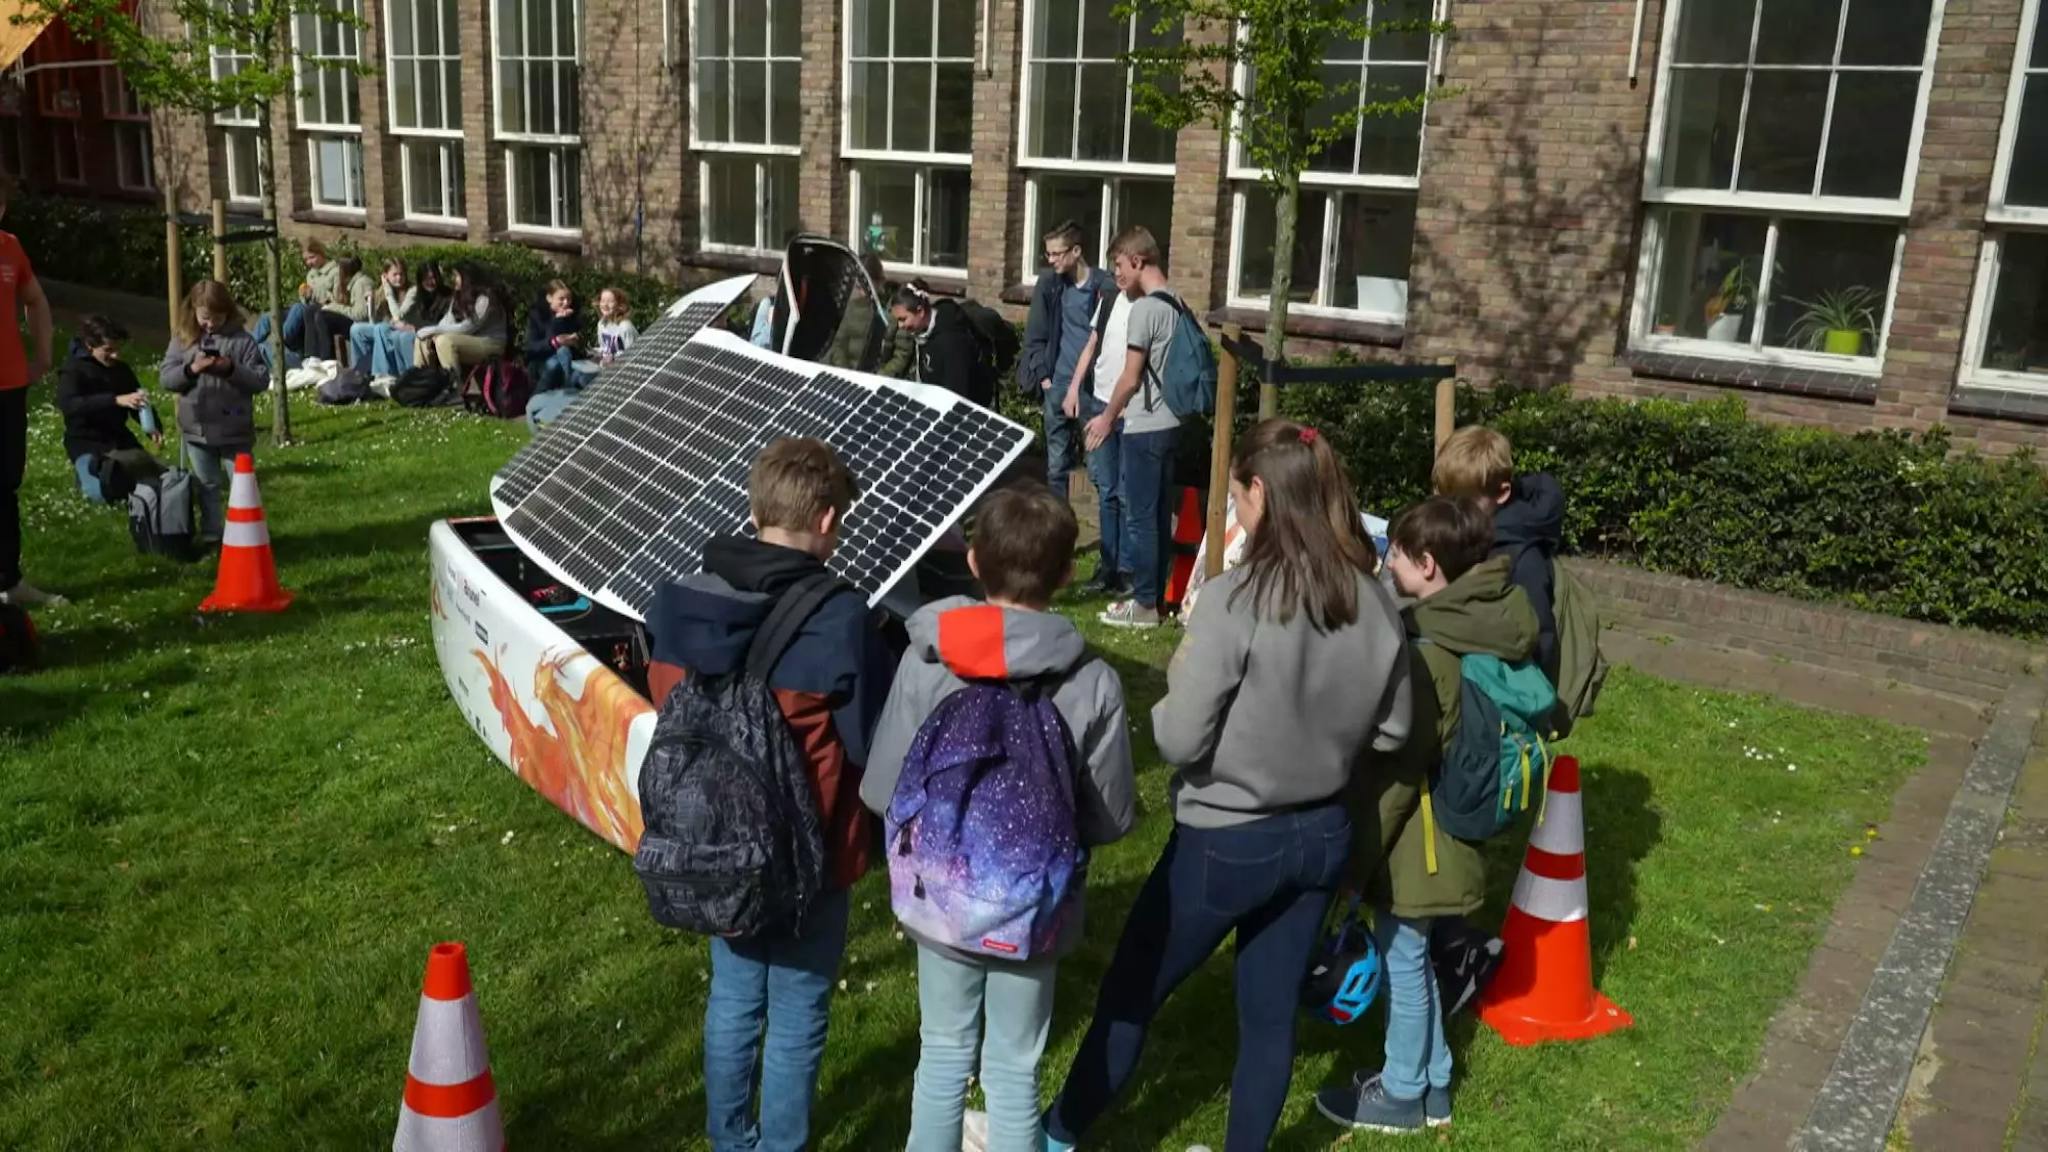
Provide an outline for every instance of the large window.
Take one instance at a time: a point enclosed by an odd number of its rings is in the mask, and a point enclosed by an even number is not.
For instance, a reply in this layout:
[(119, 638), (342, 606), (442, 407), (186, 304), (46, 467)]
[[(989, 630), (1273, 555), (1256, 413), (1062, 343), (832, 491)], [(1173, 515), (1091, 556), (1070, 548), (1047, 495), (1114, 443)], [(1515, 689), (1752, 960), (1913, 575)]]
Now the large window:
[(1028, 171), (1024, 269), (1040, 267), (1042, 233), (1067, 220), (1076, 220), (1089, 235), (1099, 263), (1117, 231), (1134, 224), (1147, 226), (1164, 246), (1171, 239), (1175, 138), (1134, 107), (1130, 69), (1117, 58), (1127, 51), (1179, 41), (1178, 29), (1159, 35), (1154, 15), (1144, 12), (1120, 20), (1114, 13), (1117, 0), (1027, 0), (1026, 70), (1023, 78), (1021, 165)]
[[(1289, 298), (1295, 310), (1398, 323), (1405, 322), (1422, 140), (1422, 114), (1380, 111), (1424, 96), (1428, 80), (1430, 0), (1368, 0), (1354, 5), (1350, 15), (1374, 30), (1368, 37), (1330, 43), (1317, 77), (1325, 92), (1318, 124), (1328, 127), (1353, 110), (1360, 111), (1354, 129), (1329, 145), (1302, 176), (1294, 249), (1288, 256), (1292, 277)], [(1233, 142), (1231, 165), (1234, 194), (1231, 300), (1241, 306), (1265, 307), (1271, 297), (1277, 260), (1275, 197), (1262, 183), (1241, 139)], [(1257, 77), (1242, 74), (1237, 80), (1253, 101), (1258, 97)]]
[(103, 116), (109, 126), (115, 150), (117, 187), (126, 192), (145, 193), (155, 190), (151, 129), (148, 115), (131, 87), (115, 69), (104, 67), (101, 71)]
[(496, 0), (495, 83), (498, 140), (505, 141), (509, 218), (515, 229), (573, 232), (581, 227), (579, 50), (581, 33), (581, 6), (578, 0)]
[(848, 13), (846, 92), (842, 152), (855, 161), (851, 215), (853, 242), (901, 270), (956, 272), (966, 268), (968, 192), (971, 159), (976, 5), (974, 0), (849, 0)]
[[(213, 117), (221, 132), (228, 201), (245, 205), (261, 203), (266, 191), (262, 175), (264, 147), (259, 126), (259, 109), (252, 104), (225, 109)], [(212, 52), (211, 69), (215, 79), (225, 79), (254, 64), (254, 56), (217, 45)], [(226, 6), (237, 15), (246, 18), (248, 5), (232, 0)]]
[(400, 139), (403, 211), (406, 218), (461, 222), (465, 215), (463, 200), (461, 48), (455, 0), (386, 0), (386, 73), (389, 81), (389, 130)]
[(797, 230), (796, 194), (799, 142), (800, 0), (691, 0), (691, 35), (695, 84), (690, 118), (692, 147), (700, 153), (700, 205), (704, 248), (762, 252), (782, 248)]
[(2048, 21), (2043, 21), (2040, 0), (2028, 0), (2024, 12), (1987, 216), (1990, 227), (1981, 255), (1963, 373), (1965, 383), (2048, 394)]
[(1917, 159), (1925, 95), (1937, 33), (1934, 0), (1687, 0), (1667, 13), (1661, 79), (1646, 167), (1647, 216), (1631, 341), (1636, 348), (1876, 374), (1883, 348)]
[(354, 67), (361, 55), (357, 24), (338, 16), (343, 10), (355, 16), (354, 0), (347, 0), (349, 7), (329, 6), (336, 15), (301, 13), (294, 17), (294, 37), (297, 48), (298, 126), (305, 136), (312, 201), (319, 208), (356, 212), (365, 210), (358, 80)]

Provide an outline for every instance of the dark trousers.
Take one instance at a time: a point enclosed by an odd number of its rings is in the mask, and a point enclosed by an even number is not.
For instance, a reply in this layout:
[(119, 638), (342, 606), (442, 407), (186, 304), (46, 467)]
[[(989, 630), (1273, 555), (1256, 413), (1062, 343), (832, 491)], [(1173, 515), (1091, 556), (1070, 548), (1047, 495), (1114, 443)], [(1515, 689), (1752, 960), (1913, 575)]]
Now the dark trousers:
[(1266, 1148), (1280, 1117), (1291, 1080), (1299, 993), (1324, 917), (1350, 848), (1351, 823), (1342, 806), (1334, 803), (1223, 829), (1177, 827), (1134, 904), (1099, 992), (1095, 1015), (1046, 1122), (1049, 1136), (1076, 1144), (1117, 1099), (1135, 1072), (1150, 1023), (1171, 994), (1208, 959), (1227, 936), (1236, 932), (1236, 995), (1238, 1047), (1232, 1081), (1225, 1152), (1258, 1152)]
[(11, 589), (21, 581), (21, 526), (19, 508), (19, 490), (24, 478), (27, 452), (27, 410), (28, 388), (0, 390), (0, 591)]

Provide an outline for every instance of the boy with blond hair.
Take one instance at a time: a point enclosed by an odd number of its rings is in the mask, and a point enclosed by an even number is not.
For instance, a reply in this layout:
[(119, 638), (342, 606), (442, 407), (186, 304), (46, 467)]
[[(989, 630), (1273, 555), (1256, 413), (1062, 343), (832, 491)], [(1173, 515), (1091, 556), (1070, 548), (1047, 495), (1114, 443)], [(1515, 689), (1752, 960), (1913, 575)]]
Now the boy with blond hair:
[(1512, 582), (1527, 594), (1539, 620), (1538, 663), (1554, 685), (1559, 675), (1558, 630), (1556, 621), (1554, 559), (1560, 548), (1566, 505), (1564, 493), (1556, 478), (1546, 473), (1516, 476), (1510, 440), (1494, 429), (1475, 425), (1457, 429), (1440, 449), (1431, 476), (1436, 494), (1480, 499), (1494, 506), (1493, 555), (1509, 556)]

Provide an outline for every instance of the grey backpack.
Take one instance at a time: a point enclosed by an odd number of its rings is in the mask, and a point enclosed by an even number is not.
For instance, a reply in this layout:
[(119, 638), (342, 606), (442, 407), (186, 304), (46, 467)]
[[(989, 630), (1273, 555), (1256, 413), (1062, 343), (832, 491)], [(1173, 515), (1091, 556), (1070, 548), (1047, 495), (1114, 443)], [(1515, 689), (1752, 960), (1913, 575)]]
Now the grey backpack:
[(139, 477), (128, 497), (130, 531), (139, 552), (148, 555), (159, 555), (183, 562), (190, 562), (198, 558), (194, 528), (194, 502), (196, 481), (181, 450), (180, 466), (151, 477)]

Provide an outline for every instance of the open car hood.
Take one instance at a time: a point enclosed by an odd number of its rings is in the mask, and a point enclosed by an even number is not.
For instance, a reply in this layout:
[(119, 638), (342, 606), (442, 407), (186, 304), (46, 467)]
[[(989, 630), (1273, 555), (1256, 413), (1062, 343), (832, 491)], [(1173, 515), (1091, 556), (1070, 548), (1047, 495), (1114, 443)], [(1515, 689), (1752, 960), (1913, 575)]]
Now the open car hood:
[(856, 371), (871, 372), (879, 365), (889, 324), (878, 289), (852, 250), (831, 238), (805, 234), (794, 238), (785, 255), (772, 308), (772, 349), (792, 358)]

